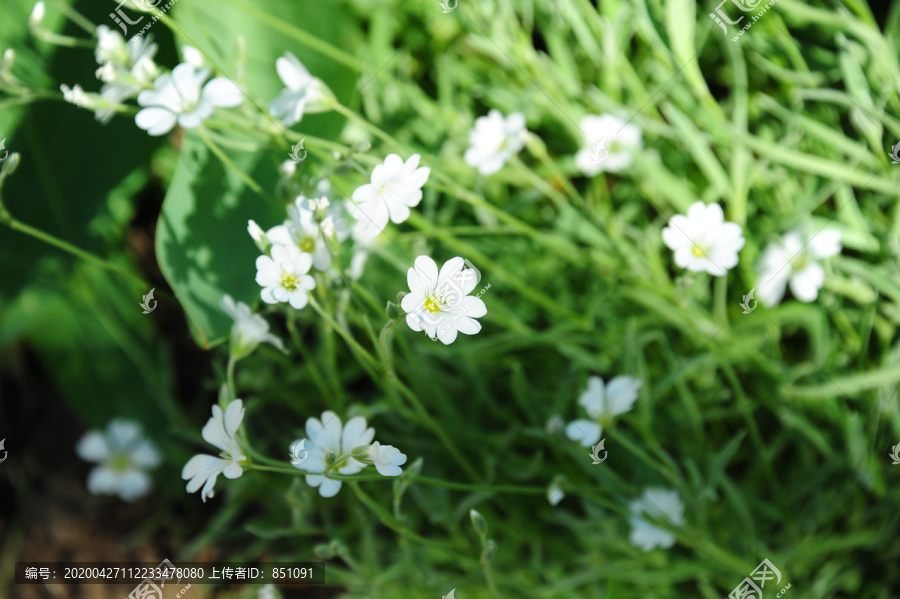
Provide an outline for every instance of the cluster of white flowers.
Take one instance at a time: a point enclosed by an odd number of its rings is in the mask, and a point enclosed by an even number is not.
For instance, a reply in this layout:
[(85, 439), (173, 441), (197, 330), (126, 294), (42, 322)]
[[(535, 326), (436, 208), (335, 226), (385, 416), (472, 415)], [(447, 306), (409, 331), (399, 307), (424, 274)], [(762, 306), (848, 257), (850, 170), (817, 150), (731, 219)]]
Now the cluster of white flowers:
[(154, 80), (162, 73), (153, 59), (158, 49), (157, 45), (151, 42), (151, 38), (135, 37), (127, 41), (117, 32), (101, 24), (96, 30), (98, 42), (95, 52), (96, 61), (100, 66), (96, 71), (97, 78), (103, 82), (100, 94), (86, 93), (78, 84), (71, 88), (65, 84), (60, 86), (66, 101), (81, 107), (95, 110), (95, 118), (104, 123), (108, 122), (121, 104), (127, 100), (138, 97), (141, 92), (152, 88)]
[[(289, 449), (293, 467), (308, 473), (305, 477), (307, 484), (318, 489), (319, 495), (326, 498), (335, 496), (341, 490), (342, 482), (329, 476), (330, 474), (347, 475), (356, 474), (368, 465), (373, 465), (382, 476), (398, 476), (403, 471), (398, 467), (407, 462), (407, 456), (392, 446), (373, 442), (375, 431), (367, 425), (366, 418), (359, 416), (352, 418), (343, 425), (338, 415), (331, 411), (321, 413), (321, 419), (309, 418), (306, 423), (307, 439), (293, 441)], [(297, 459), (297, 450), (302, 444), (308, 453), (302, 460)]]
[(313, 200), (301, 195), (287, 209), (288, 217), (284, 222), (265, 231), (253, 220), (248, 221), (248, 232), (263, 254), (257, 260), (256, 282), (262, 286), (261, 297), (264, 302), (272, 304), (286, 302), (297, 309), (302, 309), (308, 302), (308, 292), (316, 287), (316, 281), (310, 273), (311, 269), (331, 275), (335, 273), (332, 262), (332, 252), (338, 252), (341, 244), (352, 237), (354, 242), (354, 256), (350, 266), (350, 277), (358, 279), (362, 269), (371, 239), (361, 239), (352, 233), (348, 214), (350, 207), (347, 200), (330, 200), (324, 196)]
[(151, 489), (151, 480), (145, 470), (158, 466), (161, 461), (161, 457), (154, 444), (142, 436), (140, 425), (136, 422), (124, 419), (115, 419), (109, 423), (105, 432), (94, 430), (88, 431), (79, 442), (76, 448), (77, 455), (87, 461), (99, 463), (90, 473), (87, 482), (88, 490), (94, 494), (116, 494), (125, 501), (132, 501), (146, 494)]
[[(218, 108), (237, 107), (243, 102), (243, 92), (233, 81), (224, 77), (209, 78), (212, 72), (199, 50), (190, 46), (182, 47), (183, 61), (168, 73), (159, 68), (153, 60), (158, 48), (147, 36), (134, 36), (126, 42), (122, 35), (101, 24), (97, 29), (98, 44), (94, 53), (99, 65), (95, 75), (103, 82), (100, 94), (86, 93), (80, 85), (61, 85), (65, 100), (78, 106), (94, 110), (97, 119), (105, 124), (126, 100), (135, 98), (142, 108), (135, 117), (136, 125), (154, 136), (164, 135), (178, 125), (184, 128), (196, 128)], [(335, 106), (333, 94), (321, 80), (312, 76), (295, 55), (288, 52), (276, 60), (276, 71), (286, 87), (269, 105), (270, 113), (288, 126), (298, 123), (304, 114), (329, 110)], [(44, 5), (39, 1), (28, 21), (34, 31), (39, 28), (44, 14)]]
[(565, 432), (570, 439), (578, 442), (585, 447), (590, 447), (596, 444), (602, 437), (602, 426), (611, 422), (613, 418), (631, 410), (638, 396), (638, 392), (644, 382), (629, 376), (617, 376), (605, 384), (601, 377), (590, 376), (587, 388), (581, 395), (578, 402), (585, 410), (590, 419), (578, 419), (566, 425)]

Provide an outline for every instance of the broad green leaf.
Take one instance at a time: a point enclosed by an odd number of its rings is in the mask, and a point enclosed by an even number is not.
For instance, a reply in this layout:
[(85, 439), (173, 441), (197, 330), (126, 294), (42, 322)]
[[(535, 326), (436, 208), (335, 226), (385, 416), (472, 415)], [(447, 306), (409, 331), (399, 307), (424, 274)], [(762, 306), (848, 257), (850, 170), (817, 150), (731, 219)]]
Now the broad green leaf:
[[(253, 219), (265, 223), (277, 223), (285, 218), (284, 210), (249, 188), (238, 173), (223, 164), (205, 144), (197, 132), (188, 131), (183, 140), (180, 156), (172, 182), (165, 198), (156, 233), (156, 251), (161, 270), (184, 308), (195, 339), (205, 349), (220, 341), (230, 328), (230, 320), (219, 306), (220, 299), (226, 293), (237, 299), (251, 304), (258, 295), (259, 288), (255, 281), (255, 260), (259, 253), (247, 232), (247, 219)], [(235, 165), (258, 181), (265, 181), (276, 172), (269, 161), (260, 161), (261, 154), (226, 151)]]

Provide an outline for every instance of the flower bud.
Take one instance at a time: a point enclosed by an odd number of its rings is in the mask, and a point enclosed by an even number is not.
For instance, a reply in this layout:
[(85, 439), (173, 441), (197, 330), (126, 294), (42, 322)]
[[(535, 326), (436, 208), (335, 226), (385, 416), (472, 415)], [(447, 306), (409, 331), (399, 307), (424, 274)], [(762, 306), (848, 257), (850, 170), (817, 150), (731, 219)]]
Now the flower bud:
[(395, 321), (400, 319), (403, 313), (398, 304), (389, 301), (386, 303), (386, 307), (385, 311), (387, 316), (391, 321)]
[(486, 543), (482, 552), (481, 563), (486, 566), (492, 561), (495, 555), (497, 545), (492, 539)]
[(355, 143), (351, 148), (351, 153), (363, 153), (368, 152), (371, 148), (371, 142), (367, 140), (363, 140)]
[(472, 509), (470, 512), (470, 517), (473, 527), (479, 535), (480, 537), (484, 538), (486, 535), (488, 530), (486, 521), (482, 515), (476, 510)]
[(271, 244), (262, 228), (253, 220), (248, 220), (248, 232), (253, 240), (254, 242), (263, 254), (268, 254)]
[(351, 457), (356, 460), (367, 465), (372, 465), (373, 463), (369, 456), (369, 452), (372, 445), (365, 445), (356, 447), (351, 450)]
[(28, 19), (29, 28), (34, 31), (41, 27), (45, 14), (45, 6), (43, 1), (38, 1), (35, 5)]

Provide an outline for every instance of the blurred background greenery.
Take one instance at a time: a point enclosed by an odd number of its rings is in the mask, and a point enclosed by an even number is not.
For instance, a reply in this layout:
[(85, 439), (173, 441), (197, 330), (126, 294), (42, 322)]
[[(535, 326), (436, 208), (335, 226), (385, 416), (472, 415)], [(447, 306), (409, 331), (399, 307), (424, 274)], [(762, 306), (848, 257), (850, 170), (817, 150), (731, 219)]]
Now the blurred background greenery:
[[(246, 87), (261, 107), (281, 89), (273, 61), (291, 50), (349, 106), (394, 139), (333, 113), (306, 116), (295, 132), (335, 142), (373, 141), (367, 168), (391, 151), (420, 152), (437, 173), (412, 218), (376, 249), (358, 290), (362, 307), (334, 288), (331, 306), (344, 326), (362, 336), (364, 319), (383, 323), (382, 305), (404, 290), (409, 255), (469, 256), (491, 286), (484, 332), (445, 348), (398, 326), (391, 370), (425, 406), (425, 416), (361, 366), (335, 330), (309, 309), (287, 318), (277, 309), (262, 310), (278, 335), (292, 341), (290, 357), (265, 346), (238, 367), (237, 387), (249, 406), (245, 424), (256, 451), (287, 461), (287, 443), (302, 436), (305, 419), (327, 409), (363, 415), (429, 477), (481, 487), (474, 491), (386, 481), (361, 483), (369, 502), (348, 490), (326, 501), (297, 478), (253, 472), (217, 485), (217, 498), (205, 504), (185, 492), (180, 467), (203, 446), (199, 434), (225, 374), (227, 318), (216, 306), (222, 292), (252, 304), (258, 293), (246, 220), (276, 225), (285, 205), (274, 184), (291, 145), (277, 138), (261, 153), (228, 153), (264, 190), (250, 190), (192, 133), (151, 138), (125, 113), (102, 127), (89, 111), (61, 102), (59, 83), (99, 89), (91, 49), (58, 47), (33, 39), (26, 26), (31, 0), (3, 0), (0, 49), (15, 48), (17, 78), (56, 97), (31, 103), (0, 95), (0, 136), (22, 161), (0, 192), (13, 217), (111, 262), (117, 270), (100, 268), (26, 235), (0, 226), (0, 432), (10, 456), (0, 467), (0, 596), (51, 597), (50, 589), (12, 585), (12, 565), (16, 560), (125, 561), (244, 559), (328, 561), (329, 586), (285, 597), (439, 597), (455, 587), (458, 597), (723, 597), (765, 557), (782, 570), (791, 596), (885, 598), (898, 596), (898, 476), (887, 454), (900, 439), (900, 265), (900, 177), (887, 154), (900, 137), (899, 11), (897, 3), (780, 0), (735, 44), (708, 17), (714, 5), (679, 0), (466, 2), (444, 15), (437, 0), (316, 2), (180, 0), (169, 13), (178, 27), (154, 24), (158, 64), (173, 68), (183, 44), (196, 46), (227, 75), (235, 72), (238, 33), (246, 39)], [(840, 230), (845, 251), (832, 261), (820, 299), (741, 314), (740, 298), (757, 284), (754, 267), (767, 242), (805, 223)], [(116, 417), (135, 418), (166, 456), (151, 496), (132, 504), (88, 494), (83, 482), (90, 467), (73, 454), (78, 438)], [(676, 269), (658, 233), (668, 219), (698, 199), (721, 203), (749, 240), (727, 281)], [(609, 461), (593, 468), (583, 449), (545, 425), (557, 413), (567, 421), (581, 415), (576, 401), (590, 375), (630, 374), (645, 380), (636, 409), (606, 431)], [(643, 130), (645, 150), (623, 175), (580, 177), (571, 157), (583, 142), (576, 124), (583, 115), (621, 111)], [(472, 122), (490, 108), (522, 112), (541, 141), (493, 178), (479, 178), (462, 160)], [(673, 549), (643, 552), (628, 543), (627, 503), (651, 485), (680, 491), (686, 522)], [(48, 2), (47, 29), (86, 38), (63, 14), (67, 5), (103, 25), (115, 2)], [(311, 154), (302, 176), (325, 168), (348, 193), (358, 181), (327, 157)], [(475, 507), (485, 516), (496, 549), (488, 568), (468, 514)], [(555, 476), (565, 479), (566, 500), (552, 508), (542, 492)], [(255, 589), (194, 587), (197, 596), (254, 596)], [(160, 301), (152, 315), (141, 314), (138, 301), (153, 286)], [(124, 587), (95, 588), (80, 596), (105, 597)], [(446, 451), (447, 438), (463, 457), (464, 467)]]

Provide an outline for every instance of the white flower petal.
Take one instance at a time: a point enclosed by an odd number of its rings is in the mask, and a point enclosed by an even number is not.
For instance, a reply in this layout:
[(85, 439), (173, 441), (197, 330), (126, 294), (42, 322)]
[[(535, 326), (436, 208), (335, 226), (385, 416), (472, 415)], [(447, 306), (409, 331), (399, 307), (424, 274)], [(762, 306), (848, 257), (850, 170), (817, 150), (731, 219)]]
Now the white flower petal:
[(596, 444), (602, 438), (602, 427), (598, 424), (589, 420), (579, 419), (566, 425), (565, 432), (567, 437), (572, 440), (578, 442), (584, 447), (590, 447)]
[(97, 431), (88, 431), (82, 438), (76, 447), (76, 453), (82, 460), (97, 462), (101, 462), (109, 457), (109, 449), (103, 434)]

